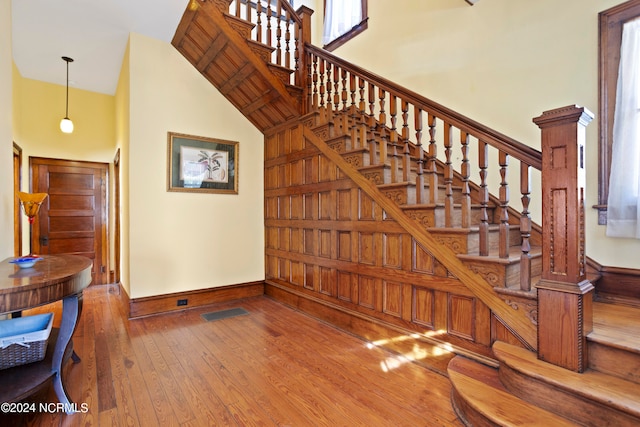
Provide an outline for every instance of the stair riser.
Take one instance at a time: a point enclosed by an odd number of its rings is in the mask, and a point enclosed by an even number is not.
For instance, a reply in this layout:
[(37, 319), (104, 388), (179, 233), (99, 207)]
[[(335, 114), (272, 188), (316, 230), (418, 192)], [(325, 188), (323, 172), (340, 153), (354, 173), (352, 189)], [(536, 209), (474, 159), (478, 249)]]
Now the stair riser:
[(500, 427), (500, 424), (494, 423), (479, 411), (478, 411), (471, 405), (466, 402), (454, 388), (452, 388), (451, 399), (452, 406), (460, 421), (467, 427)]
[[(400, 204), (417, 204), (417, 199), (416, 187), (414, 183), (410, 182), (408, 184), (404, 184), (402, 188), (399, 186), (391, 188), (381, 188), (381, 191), (390, 198), (396, 201)], [(446, 189), (439, 186), (436, 203), (444, 204), (446, 196)], [(380, 180), (384, 179), (384, 175), (381, 173), (372, 173), (368, 178), (373, 182), (380, 185)], [(454, 189), (452, 196), (453, 196), (453, 204), (460, 204), (462, 199), (462, 195), (459, 189)], [(423, 191), (422, 199), (421, 203), (429, 203), (428, 198), (428, 187), (425, 187)]]
[(545, 383), (533, 378), (525, 376), (502, 363), (499, 372), (501, 381), (510, 392), (519, 397), (540, 407), (590, 427), (614, 426), (619, 427), (637, 427), (640, 423), (640, 418), (632, 416), (609, 406), (605, 406), (588, 398), (570, 393), (549, 383)]
[(587, 341), (589, 358), (588, 363), (590, 368), (594, 370), (640, 384), (640, 354), (635, 352), (609, 346), (595, 342)]
[[(516, 289), (520, 289), (520, 267), (519, 260), (511, 264), (506, 264), (500, 263), (488, 258), (486, 261), (478, 259), (472, 261), (464, 260), (465, 264), (473, 271), (479, 274), (490, 284), (494, 287)], [(542, 257), (538, 256), (531, 258), (531, 276), (540, 276), (542, 269)]]
[[(480, 243), (480, 237), (479, 233), (472, 233), (467, 236), (467, 244), (468, 250), (467, 254), (475, 254), (479, 253)], [(497, 251), (499, 247), (500, 234), (498, 229), (493, 228), (489, 230), (488, 243), (489, 251)], [(519, 230), (511, 229), (509, 232), (508, 246), (520, 246), (522, 241)]]
[[(436, 207), (434, 211), (434, 227), (446, 227), (446, 212), (444, 207)], [(470, 222), (470, 226), (477, 226), (481, 223), (482, 213), (481, 208), (474, 206), (471, 207)], [(450, 226), (453, 227), (462, 227), (462, 209), (455, 206), (452, 219)], [(493, 223), (493, 209), (488, 209), (488, 217), (489, 223)]]

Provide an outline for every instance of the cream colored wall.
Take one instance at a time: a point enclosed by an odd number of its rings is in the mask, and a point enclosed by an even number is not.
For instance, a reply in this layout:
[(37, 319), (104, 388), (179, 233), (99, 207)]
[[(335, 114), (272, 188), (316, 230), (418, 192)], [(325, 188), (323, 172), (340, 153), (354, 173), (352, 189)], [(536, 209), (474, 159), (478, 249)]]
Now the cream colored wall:
[[(134, 298), (241, 283), (264, 279), (263, 174), (263, 137), (245, 118), (170, 45), (133, 33), (130, 38), (130, 68), (129, 213), (128, 229), (130, 297)], [(239, 195), (166, 192), (167, 131), (239, 141)]]
[[(583, 105), (595, 114), (598, 109), (598, 13), (622, 2), (622, 0), (539, 0), (533, 1), (481, 0), (472, 7), (462, 0), (395, 0), (392, 7), (386, 2), (370, 0), (368, 4), (369, 12), (368, 30), (336, 50), (335, 54), (419, 93), (538, 149), (540, 145), (540, 131), (530, 120), (547, 110), (573, 104)], [(590, 207), (597, 204), (598, 166), (598, 127), (597, 118), (587, 127), (587, 191), (586, 195), (587, 255), (603, 265), (638, 268), (637, 255), (640, 251), (640, 241), (632, 239), (610, 239), (605, 236), (605, 227), (597, 225), (597, 212)], [(322, 11), (322, 0), (316, 0), (316, 15)], [(520, 198), (515, 187), (510, 195), (515, 202)]]
[(0, 147), (3, 147), (0, 151), (0, 260), (13, 256), (13, 206), (14, 201), (13, 188), (12, 159), (13, 123), (12, 68), (13, 64), (11, 42), (12, 38), (11, 21), (11, 0), (0, 0)]
[[(114, 122), (115, 118), (115, 105), (113, 96), (73, 88), (69, 87), (69, 116), (75, 124), (73, 134), (63, 134), (59, 128), (59, 123), (65, 112), (66, 87), (25, 78), (20, 75), (18, 69), (13, 67), (14, 109), (14, 140), (22, 149), (22, 191), (30, 191), (29, 157), (39, 157), (107, 163), (112, 164), (115, 146)], [(23, 225), (23, 252), (28, 254), (29, 242), (29, 228)]]
[[(115, 105), (113, 96), (73, 88), (69, 87), (69, 116), (74, 123), (74, 131), (70, 134), (64, 134), (59, 127), (60, 120), (65, 114), (65, 86), (53, 84), (21, 77), (17, 70), (14, 76), (14, 86), (16, 101), (14, 112), (16, 119), (15, 140), (23, 150), (23, 159), (28, 170), (28, 156), (112, 163), (115, 144)], [(23, 184), (28, 185), (27, 179)], [(62, 68), (64, 63), (60, 60)]]
[(129, 242), (130, 242), (129, 231), (130, 227), (129, 214), (129, 189), (130, 151), (129, 147), (130, 121), (130, 71), (129, 62), (130, 50), (128, 43), (121, 68), (115, 95), (116, 111), (115, 127), (117, 146), (120, 150), (120, 212), (114, 212), (113, 220), (115, 221), (115, 215), (119, 215), (120, 219), (120, 277), (121, 283), (128, 295), (131, 295), (130, 283)]

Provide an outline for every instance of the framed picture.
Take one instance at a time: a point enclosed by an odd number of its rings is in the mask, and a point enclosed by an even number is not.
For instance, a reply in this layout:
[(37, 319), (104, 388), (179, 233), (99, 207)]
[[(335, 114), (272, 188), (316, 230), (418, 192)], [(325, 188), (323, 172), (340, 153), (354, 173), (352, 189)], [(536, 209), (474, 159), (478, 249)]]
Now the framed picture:
[(238, 142), (212, 138), (194, 136), (176, 133), (168, 132), (167, 171), (167, 191), (206, 193), (219, 193), (238, 194)]

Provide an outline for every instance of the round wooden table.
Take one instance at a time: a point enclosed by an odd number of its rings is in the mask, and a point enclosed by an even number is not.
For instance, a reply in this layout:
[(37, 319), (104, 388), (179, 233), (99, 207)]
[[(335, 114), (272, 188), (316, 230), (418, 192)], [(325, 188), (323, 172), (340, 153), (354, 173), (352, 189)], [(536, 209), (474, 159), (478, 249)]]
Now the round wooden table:
[(15, 312), (62, 300), (63, 305), (60, 329), (52, 331), (49, 342), (47, 353), (44, 360), (11, 368), (0, 370), (0, 402), (18, 402), (41, 388), (49, 379), (53, 380), (54, 389), (60, 402), (64, 404), (67, 412), (73, 412), (73, 406), (62, 383), (62, 365), (71, 355), (76, 362), (80, 360), (73, 352), (71, 340), (80, 312), (80, 299), (83, 291), (91, 282), (92, 261), (85, 257), (73, 255), (45, 256), (31, 268), (23, 269), (9, 262), (13, 257), (0, 262), (0, 314)]

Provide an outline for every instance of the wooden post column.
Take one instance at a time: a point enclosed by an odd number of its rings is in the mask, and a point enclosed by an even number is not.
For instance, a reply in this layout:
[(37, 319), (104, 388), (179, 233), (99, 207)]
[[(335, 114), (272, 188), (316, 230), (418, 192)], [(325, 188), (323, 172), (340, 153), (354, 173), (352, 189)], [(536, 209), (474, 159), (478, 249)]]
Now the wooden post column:
[(311, 43), (311, 16), (314, 11), (306, 6), (302, 6), (295, 11), (302, 21), (300, 36), (297, 47), (298, 51), (297, 54), (299, 61), (295, 76), (295, 85), (303, 88), (302, 102), (300, 103), (303, 115), (311, 111), (309, 92), (311, 84), (310, 77), (310, 64), (308, 64), (308, 59), (305, 48), (305, 44)]
[(587, 366), (586, 336), (592, 329), (592, 309), (593, 285), (586, 279), (585, 262), (585, 225), (584, 221), (585, 161), (585, 129), (593, 118), (593, 114), (583, 107), (568, 106), (559, 109), (547, 111), (532, 121), (541, 128), (542, 138), (543, 250), (542, 277), (538, 287), (538, 359), (581, 373)]

